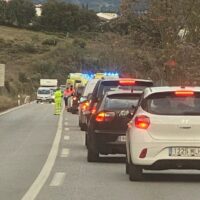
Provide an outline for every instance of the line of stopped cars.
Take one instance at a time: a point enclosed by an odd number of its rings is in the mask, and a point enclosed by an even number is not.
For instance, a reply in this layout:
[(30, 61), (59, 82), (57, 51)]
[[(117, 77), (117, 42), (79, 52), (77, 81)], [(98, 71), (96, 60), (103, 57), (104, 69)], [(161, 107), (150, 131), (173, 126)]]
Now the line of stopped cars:
[(154, 87), (152, 80), (131, 79), (120, 78), (114, 79), (101, 80), (95, 79), (90, 80), (86, 86), (80, 99), (79, 110), (79, 125), (82, 131), (85, 131), (85, 144), (87, 148), (87, 158), (88, 162), (98, 162), (100, 155), (117, 154), (126, 154), (126, 172), (129, 176), (130, 181), (141, 181), (145, 179), (144, 170), (188, 169), (200, 169), (200, 87), (183, 87), (179, 86), (173, 87)]

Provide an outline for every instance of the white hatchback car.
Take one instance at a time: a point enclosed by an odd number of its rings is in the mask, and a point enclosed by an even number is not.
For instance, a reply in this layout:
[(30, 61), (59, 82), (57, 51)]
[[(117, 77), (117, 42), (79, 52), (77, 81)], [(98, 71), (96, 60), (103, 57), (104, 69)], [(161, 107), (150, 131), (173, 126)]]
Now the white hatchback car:
[(139, 102), (139, 104), (136, 110), (133, 118), (129, 124), (127, 135), (126, 148), (127, 146), (127, 155), (126, 172), (129, 173), (129, 177), (131, 181), (139, 181), (143, 179), (143, 169), (157, 170), (172, 169), (200, 169), (200, 87), (156, 87), (145, 89), (144, 93)]

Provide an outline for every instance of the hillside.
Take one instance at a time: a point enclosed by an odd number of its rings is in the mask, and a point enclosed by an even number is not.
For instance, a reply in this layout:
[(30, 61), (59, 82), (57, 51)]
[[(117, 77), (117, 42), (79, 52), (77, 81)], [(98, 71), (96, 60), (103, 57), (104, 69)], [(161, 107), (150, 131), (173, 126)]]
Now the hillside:
[[(88, 5), (89, 9), (92, 9), (96, 11), (97, 12), (104, 11), (102, 12), (111, 11), (117, 12), (119, 9), (120, 1), (122, 0), (65, 0), (65, 2), (77, 4), (81, 6), (83, 5), (86, 6)], [(45, 2), (45, 0), (33, 0), (34, 3), (38, 3)]]
[(68, 72), (91, 71), (114, 70), (120, 69), (121, 66), (129, 66), (129, 57), (133, 56), (134, 47), (129, 40), (113, 33), (80, 33), (67, 36), (63, 34), (54, 34), (30, 31), (28, 30), (0, 26), (0, 63), (6, 63), (6, 77), (5, 88), (0, 90), (0, 110), (10, 107), (16, 104), (18, 94), (25, 95), (32, 95), (33, 98), (38, 86), (40, 78), (59, 78), (59, 84), (65, 84), (66, 79)]

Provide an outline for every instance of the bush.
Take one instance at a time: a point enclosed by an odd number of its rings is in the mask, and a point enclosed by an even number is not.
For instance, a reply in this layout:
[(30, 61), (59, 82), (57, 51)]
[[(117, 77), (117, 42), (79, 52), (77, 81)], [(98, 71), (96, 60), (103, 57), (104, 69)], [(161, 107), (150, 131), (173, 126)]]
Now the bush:
[(36, 53), (37, 51), (37, 50), (36, 46), (32, 43), (25, 43), (21, 46), (21, 50), (28, 53)]
[(56, 46), (58, 42), (59, 41), (55, 38), (47, 38), (49, 39), (45, 39), (42, 43), (42, 45)]
[(17, 100), (10, 97), (2, 96), (0, 96), (0, 111), (4, 111), (5, 110), (13, 107), (17, 105)]
[(85, 48), (86, 46), (86, 42), (84, 40), (80, 39), (74, 39), (73, 44), (75, 46), (79, 46), (81, 48)]

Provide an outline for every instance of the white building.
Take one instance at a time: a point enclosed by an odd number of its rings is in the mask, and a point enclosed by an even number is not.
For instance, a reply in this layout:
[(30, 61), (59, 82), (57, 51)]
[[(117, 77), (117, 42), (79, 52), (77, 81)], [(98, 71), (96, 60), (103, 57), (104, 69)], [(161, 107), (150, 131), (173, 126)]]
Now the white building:
[(36, 14), (37, 16), (41, 16), (42, 12), (42, 4), (38, 4), (36, 5), (35, 6)]
[(102, 20), (106, 21), (110, 21), (110, 20), (118, 18), (118, 15), (115, 13), (97, 13), (97, 16)]

